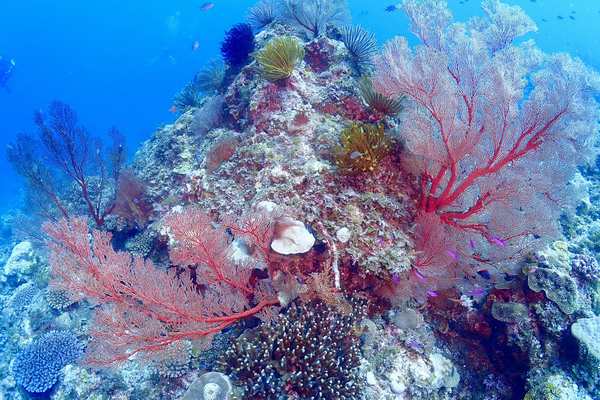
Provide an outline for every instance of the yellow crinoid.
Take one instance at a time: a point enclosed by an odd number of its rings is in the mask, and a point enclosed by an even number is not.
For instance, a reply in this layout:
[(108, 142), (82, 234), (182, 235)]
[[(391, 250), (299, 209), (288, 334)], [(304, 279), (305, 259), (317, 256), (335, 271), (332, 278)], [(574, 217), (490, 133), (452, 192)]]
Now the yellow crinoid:
[(276, 38), (272, 40), (262, 49), (256, 54), (256, 59), (261, 68), (262, 73), (265, 78), (270, 81), (277, 81), (289, 78), (298, 62), (304, 58), (304, 48), (298, 40), (292, 37), (287, 36)]

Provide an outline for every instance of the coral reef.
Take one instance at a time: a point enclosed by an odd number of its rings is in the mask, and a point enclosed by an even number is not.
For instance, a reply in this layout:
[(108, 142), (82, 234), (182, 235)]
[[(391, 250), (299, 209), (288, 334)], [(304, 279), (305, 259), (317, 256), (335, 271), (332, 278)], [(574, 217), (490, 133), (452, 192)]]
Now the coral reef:
[(26, 390), (32, 393), (42, 393), (47, 391), (57, 382), (61, 370), (64, 366), (77, 360), (80, 356), (82, 351), (82, 347), (79, 341), (72, 333), (64, 331), (54, 331), (45, 334), (38, 338), (31, 344), (21, 351), (16, 357), (12, 366), (12, 371), (14, 375), (16, 382)]
[(225, 353), (222, 363), (222, 370), (233, 377), (234, 381), (245, 386), (245, 398), (262, 399), (277, 399), (285, 393), (289, 396), (301, 399), (356, 399), (360, 397), (361, 382), (357, 373), (360, 362), (359, 338), (354, 334), (354, 325), (361, 318), (361, 314), (342, 316), (322, 303), (308, 305), (292, 305), (273, 325), (260, 327), (257, 332), (245, 334), (237, 340), (233, 347)]
[[(421, 44), (411, 47), (405, 38), (395, 38), (377, 55), (373, 36), (361, 28), (349, 26), (345, 0), (262, 0), (249, 12), (248, 23), (231, 28), (222, 45), (223, 64), (210, 64), (195, 76), (173, 123), (160, 127), (137, 152), (130, 167), (109, 178), (86, 166), (84, 176), (89, 197), (101, 203), (91, 215), (79, 184), (67, 185), (56, 200), (67, 210), (45, 225), (46, 246), (36, 241), (15, 242), (2, 227), (0, 343), (0, 392), (18, 400), (28, 398), (26, 391), (42, 391), (53, 399), (324, 399), (443, 400), (578, 399), (600, 398), (598, 345), (600, 305), (600, 161), (581, 167), (598, 149), (589, 142), (597, 127), (597, 75), (569, 55), (545, 55), (523, 36), (536, 28), (520, 8), (492, 0), (483, 1), (484, 16), (454, 24), (444, 0), (405, 0), (396, 8), (404, 10)], [(55, 119), (78, 135), (82, 130), (66, 105)], [(50, 335), (66, 335), (66, 349), (57, 356)], [(75, 365), (63, 366), (82, 352), (78, 338), (87, 338), (85, 357)], [(38, 121), (45, 134), (58, 132), (52, 119)]]

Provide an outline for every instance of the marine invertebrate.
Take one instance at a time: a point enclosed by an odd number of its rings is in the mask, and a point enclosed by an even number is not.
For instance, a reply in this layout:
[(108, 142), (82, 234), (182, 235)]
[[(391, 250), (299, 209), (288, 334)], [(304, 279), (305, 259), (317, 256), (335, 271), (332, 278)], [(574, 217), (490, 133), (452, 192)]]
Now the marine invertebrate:
[[(44, 230), (51, 240), (49, 244), (53, 286), (67, 290), (73, 298), (91, 300), (100, 305), (95, 312), (94, 321), (89, 333), (92, 338), (88, 347), (86, 362), (91, 365), (109, 365), (126, 360), (135, 354), (140, 361), (159, 358), (167, 347), (181, 340), (202, 338), (209, 342), (212, 336), (239, 320), (257, 314), (265, 308), (278, 304), (267, 285), (259, 282), (253, 283), (249, 278), (257, 262), (265, 262), (273, 226), (267, 217), (251, 214), (242, 219), (229, 221), (227, 226), (214, 226), (211, 218), (199, 209), (191, 208), (179, 213), (169, 214), (163, 222), (175, 244), (170, 251), (171, 262), (182, 267), (164, 271), (156, 268), (152, 262), (111, 248), (111, 233), (93, 230), (90, 244), (87, 221), (83, 219), (63, 220), (45, 225)], [(243, 265), (232, 261), (228, 232), (233, 232), (256, 249), (263, 260), (247, 259)]]
[(361, 384), (357, 373), (360, 362), (360, 340), (355, 334), (354, 325), (363, 317), (360, 313), (342, 315), (320, 301), (304, 305), (292, 304), (276, 323), (271, 325), (264, 325), (251, 334), (246, 334), (240, 337), (231, 349), (226, 352), (221, 363), (223, 371), (232, 377), (233, 381), (245, 387), (245, 397), (260, 400), (278, 399), (285, 395), (305, 399), (334, 399), (347, 400), (359, 398), (361, 390)]
[(120, 175), (117, 184), (116, 196), (112, 213), (122, 218), (128, 222), (136, 225), (140, 228), (144, 227), (148, 222), (153, 212), (153, 206), (147, 196), (145, 184), (130, 170), (126, 169)]
[(271, 243), (271, 249), (277, 253), (286, 255), (307, 253), (313, 246), (315, 242), (315, 238), (302, 222), (288, 217), (283, 217), (277, 220), (275, 230), (276, 234), (275, 234)]
[(340, 145), (334, 149), (334, 153), (335, 163), (342, 172), (352, 174), (368, 172), (372, 172), (376, 170), (383, 159), (390, 153), (391, 147), (391, 142), (385, 134), (383, 125), (375, 125), (359, 123), (353, 123), (342, 131), (340, 138)]
[(29, 135), (20, 135), (15, 142), (8, 147), (7, 154), (9, 160), (17, 172), (25, 179), (28, 186), (29, 199), (33, 201), (38, 212), (46, 219), (68, 218), (75, 213), (61, 197), (64, 193), (60, 188), (73, 185), (79, 196), (89, 217), (100, 227), (104, 224), (106, 217), (112, 212), (114, 193), (107, 187), (111, 181), (117, 181), (125, 159), (124, 139), (114, 127), (109, 133), (113, 141), (112, 147), (107, 151), (102, 148), (101, 141), (91, 137), (84, 127), (80, 126), (75, 111), (65, 103), (56, 101), (50, 104), (48, 122), (41, 111), (35, 113), (34, 121), (39, 130), (39, 142)]
[(181, 400), (228, 400), (232, 390), (232, 386), (228, 377), (222, 373), (216, 372), (207, 372), (197, 378), (190, 386)]
[(222, 92), (225, 78), (225, 69), (223, 63), (216, 60), (212, 60), (199, 72), (195, 76), (193, 80), (194, 85), (202, 92), (210, 95)]
[(200, 89), (194, 81), (194, 79), (185, 85), (175, 96), (173, 100), (173, 105), (178, 112), (186, 112), (191, 108), (195, 108), (200, 107), (203, 97), (202, 93)]
[(403, 97), (397, 98), (386, 96), (374, 89), (372, 82), (369, 77), (363, 77), (359, 83), (360, 94), (364, 101), (366, 102), (370, 109), (381, 114), (389, 116), (395, 116), (401, 112), (403, 108)]
[(6, 305), (14, 312), (18, 314), (27, 309), (32, 303), (40, 292), (38, 287), (34, 283), (28, 282), (23, 284), (16, 288), (11, 296), (7, 301)]
[(559, 234), (558, 217), (575, 200), (567, 185), (577, 166), (590, 154), (589, 139), (597, 127), (598, 105), (593, 96), (600, 87), (600, 78), (579, 60), (565, 54), (544, 55), (529, 41), (515, 43), (516, 38), (536, 29), (534, 22), (518, 7), (491, 0), (483, 1), (485, 16), (465, 25), (451, 24), (451, 15), (445, 2), (406, 0), (403, 7), (412, 24), (412, 30), (423, 44), (412, 50), (404, 38), (393, 39), (375, 60), (374, 88), (386, 96), (406, 96), (410, 103), (400, 130), (406, 145), (405, 170), (415, 177), (416, 239), (419, 255), (413, 277), (427, 285), (453, 285), (457, 282), (442, 271), (451, 264), (464, 269), (470, 278), (475, 279), (473, 271), (484, 271), (493, 277), (500, 275), (499, 266), (506, 272), (513, 271), (524, 252), (535, 250)]
[(59, 378), (61, 369), (66, 365), (74, 362), (82, 355), (82, 345), (74, 334), (68, 331), (51, 331), (37, 338), (17, 355), (12, 365), (12, 372), (18, 385), (22, 387), (27, 391), (31, 393), (42, 393), (47, 391), (52, 388)]
[(315, 38), (324, 33), (327, 25), (332, 24), (345, 23), (349, 18), (348, 4), (346, 0), (282, 0), (280, 7), (282, 17), (284, 20)]
[(250, 54), (255, 50), (255, 40), (251, 25), (245, 23), (241, 23), (234, 26), (226, 32), (224, 40), (221, 46), (221, 53), (226, 63), (233, 68), (239, 68), (243, 66), (248, 62)]
[(60, 289), (48, 288), (44, 294), (46, 300), (49, 306), (53, 309), (59, 311), (64, 311), (72, 305), (76, 303), (69, 295), (67, 291)]
[(261, 0), (249, 9), (248, 20), (254, 27), (258, 29), (262, 29), (276, 20), (277, 16), (275, 0)]
[(298, 62), (304, 58), (304, 49), (299, 41), (292, 37), (279, 37), (271, 40), (263, 49), (261, 49), (255, 57), (260, 66), (263, 76), (270, 81), (277, 81), (289, 78)]
[(377, 42), (374, 34), (359, 26), (344, 26), (340, 29), (341, 39), (351, 56), (353, 61), (359, 72), (369, 69), (372, 65), (372, 60), (377, 52)]

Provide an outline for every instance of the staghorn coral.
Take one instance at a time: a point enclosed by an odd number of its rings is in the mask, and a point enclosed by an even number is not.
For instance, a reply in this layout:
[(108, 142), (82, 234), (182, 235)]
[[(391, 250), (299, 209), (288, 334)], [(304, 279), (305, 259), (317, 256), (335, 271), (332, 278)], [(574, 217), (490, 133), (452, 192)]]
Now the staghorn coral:
[(272, 40), (262, 49), (256, 54), (256, 59), (261, 68), (261, 72), (266, 79), (270, 81), (279, 81), (290, 77), (297, 63), (303, 59), (305, 53), (302, 44), (296, 39), (292, 37), (279, 37)]
[(372, 82), (369, 77), (364, 76), (359, 83), (359, 88), (361, 96), (372, 111), (388, 116), (395, 116), (401, 112), (403, 108), (403, 97), (397, 98), (386, 96), (374, 89)]
[(341, 39), (350, 54), (355, 65), (359, 72), (363, 72), (369, 69), (372, 65), (372, 60), (377, 52), (377, 42), (374, 34), (367, 31), (363, 28), (359, 26), (345, 26), (340, 29)]
[(386, 137), (383, 125), (375, 125), (359, 123), (354, 123), (343, 130), (340, 137), (340, 145), (334, 149), (334, 153), (335, 163), (342, 172), (349, 174), (354, 174), (368, 172), (374, 172), (378, 167), (381, 161), (390, 153), (391, 147), (391, 141)]
[(324, 400), (328, 399), (349, 400), (359, 399), (362, 385), (357, 374), (360, 361), (360, 342), (355, 333), (354, 326), (363, 316), (361, 312), (343, 316), (321, 302), (312, 302), (305, 305), (292, 304), (276, 323), (271, 325), (264, 325), (253, 332), (242, 335), (225, 354), (221, 362), (222, 369), (237, 383), (245, 387), (245, 398), (260, 400), (275, 400), (285, 396), (306, 400)]
[(255, 40), (251, 25), (244, 23), (234, 26), (226, 32), (224, 39), (221, 46), (221, 53), (226, 63), (231, 67), (235, 69), (240, 68), (248, 62), (250, 54), (255, 50)]

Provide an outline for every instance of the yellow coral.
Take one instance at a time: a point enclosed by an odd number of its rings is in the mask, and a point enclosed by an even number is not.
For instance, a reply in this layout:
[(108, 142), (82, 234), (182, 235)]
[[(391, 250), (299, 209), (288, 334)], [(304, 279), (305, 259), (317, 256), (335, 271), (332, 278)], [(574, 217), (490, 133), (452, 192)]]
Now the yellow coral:
[(304, 49), (297, 39), (290, 37), (280, 37), (272, 40), (256, 55), (256, 59), (260, 66), (264, 77), (271, 81), (277, 81), (289, 78), (298, 62), (304, 58)]
[(351, 173), (372, 172), (377, 169), (381, 161), (389, 154), (391, 147), (391, 142), (385, 134), (383, 125), (376, 125), (360, 123), (354, 123), (342, 131), (340, 138), (340, 145), (334, 149), (335, 164), (345, 173)]

